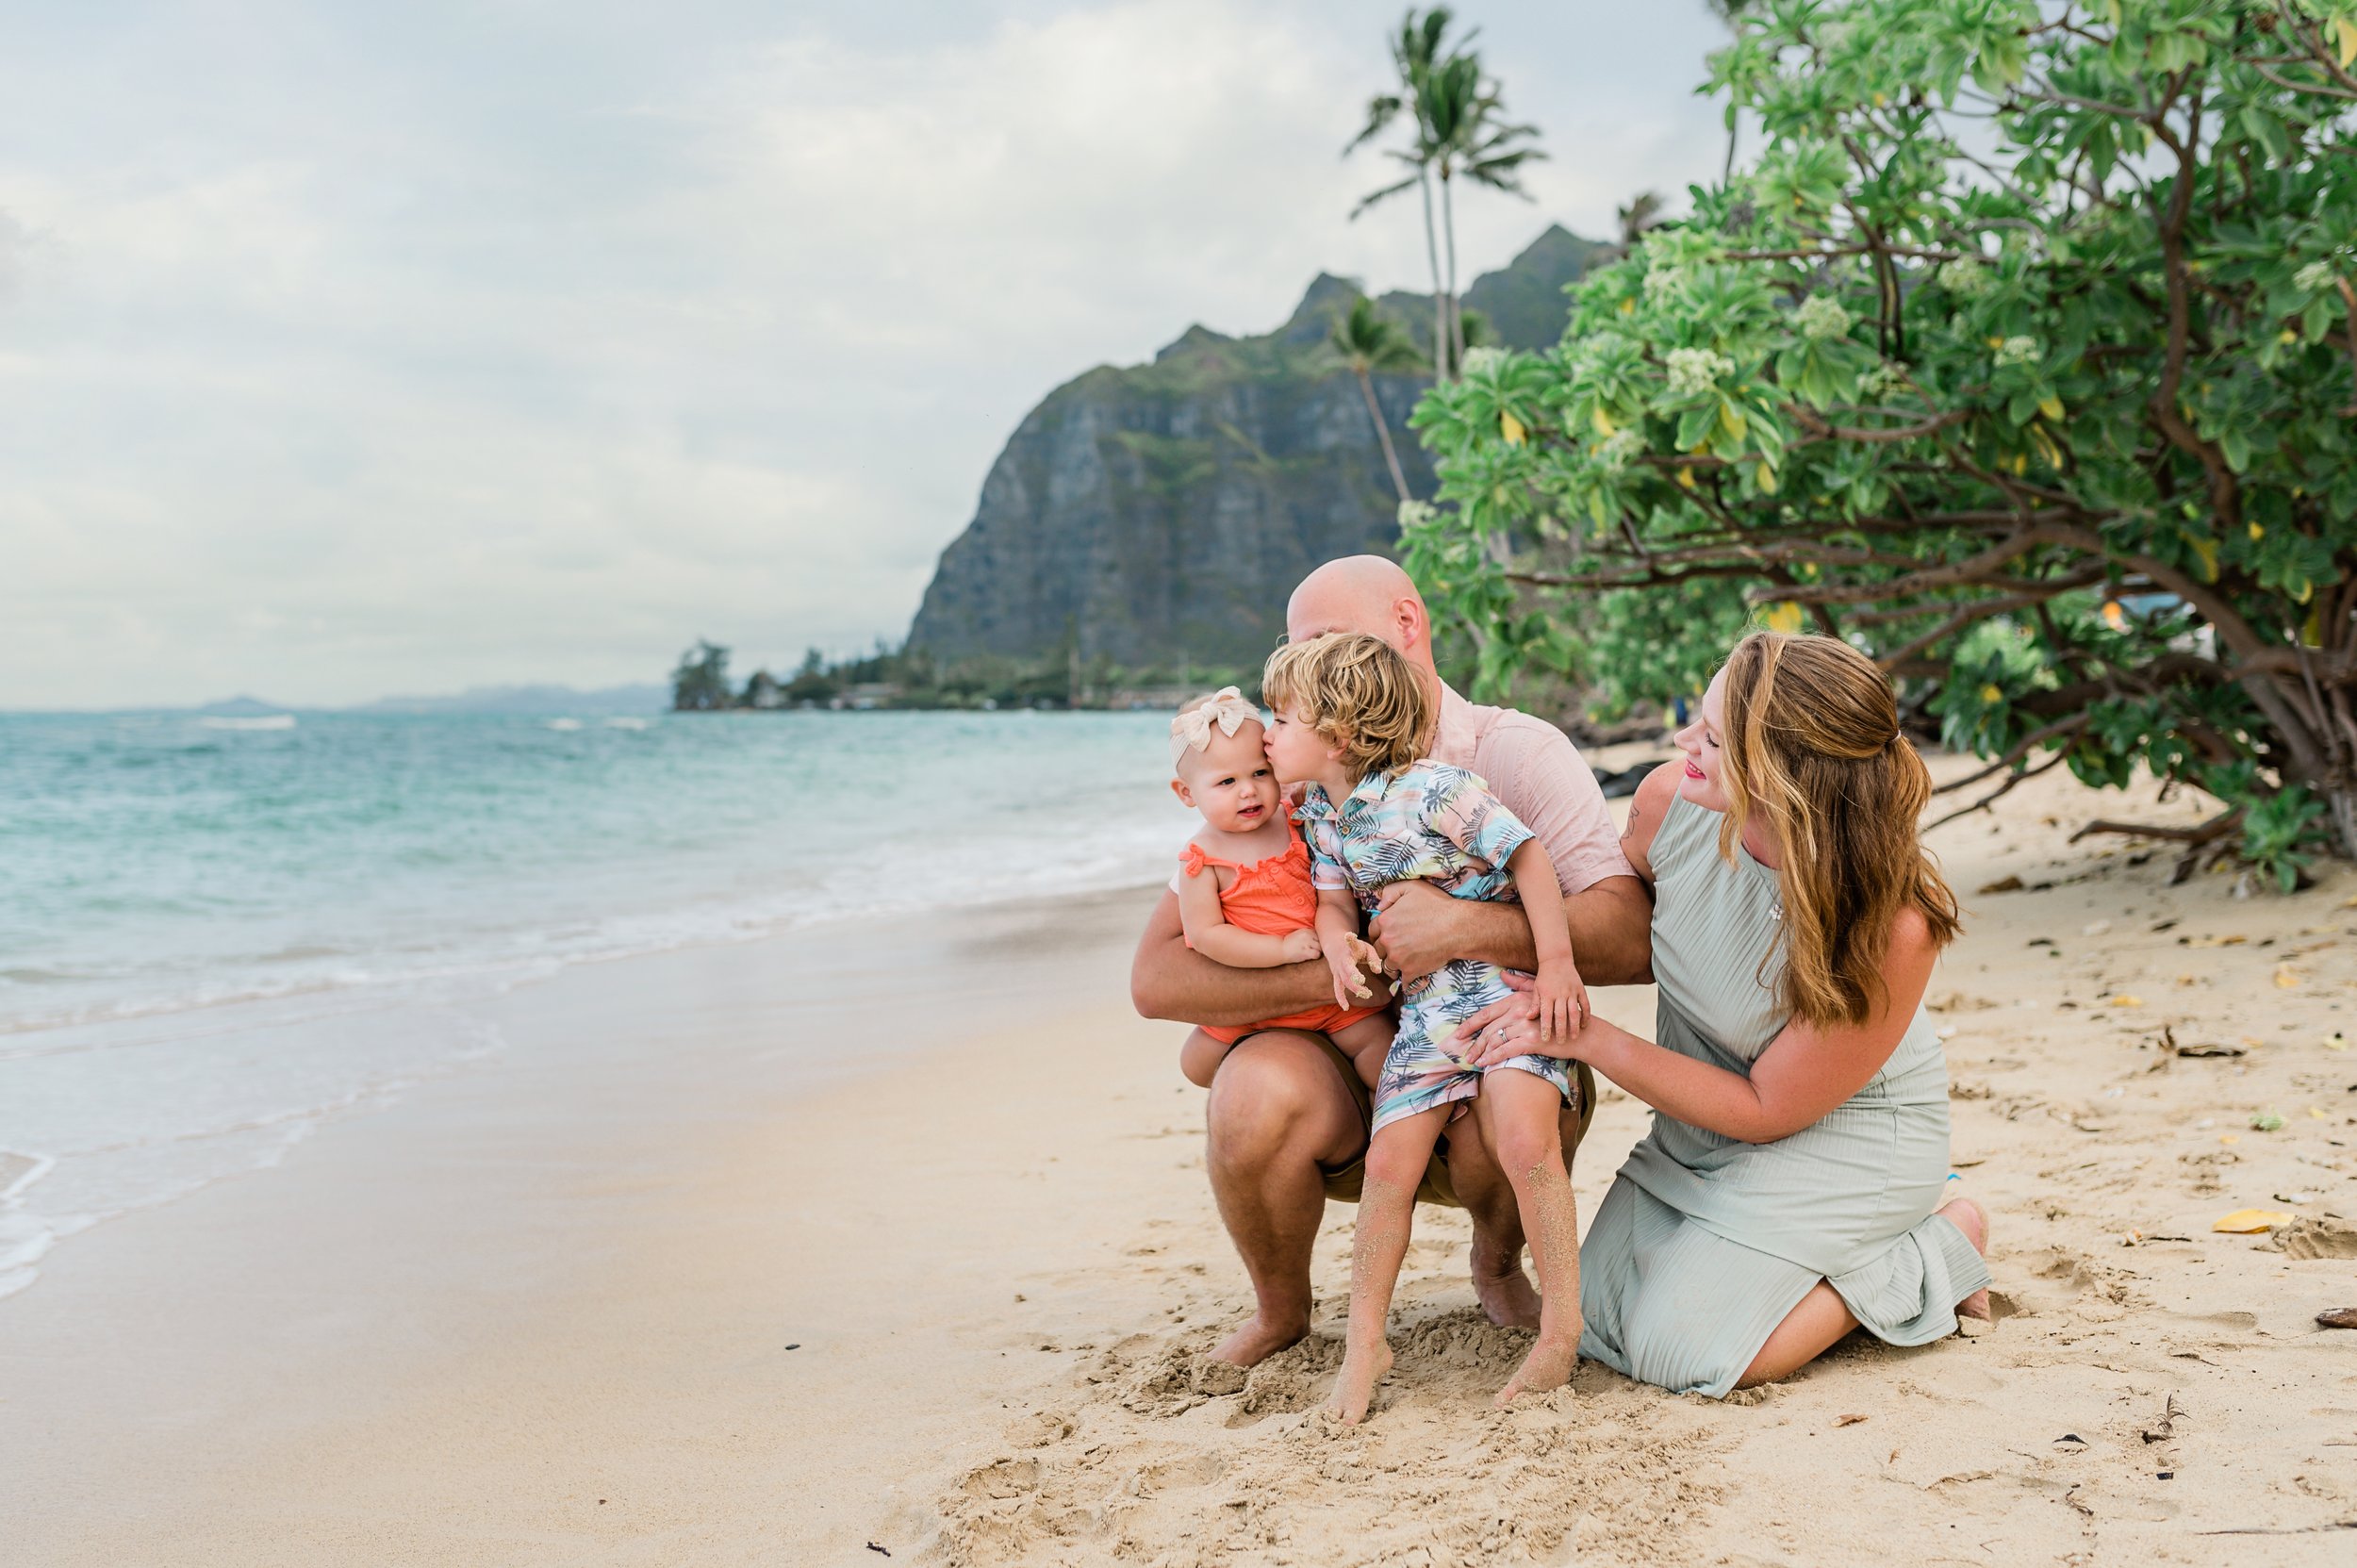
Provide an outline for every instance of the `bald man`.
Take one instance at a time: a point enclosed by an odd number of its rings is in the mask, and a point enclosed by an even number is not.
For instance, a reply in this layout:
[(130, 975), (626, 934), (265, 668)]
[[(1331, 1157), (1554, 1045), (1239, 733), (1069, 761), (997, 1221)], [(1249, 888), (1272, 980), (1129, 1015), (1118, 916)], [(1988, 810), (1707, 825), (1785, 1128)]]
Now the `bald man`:
[[(1595, 777), (1559, 729), (1525, 714), (1470, 703), (1438, 678), (1427, 611), (1410, 578), (1392, 560), (1363, 555), (1327, 563), (1302, 582), (1288, 603), (1288, 636), (1294, 641), (1339, 630), (1376, 635), (1406, 655), (1436, 695), (1440, 720), (1430, 754), (1477, 774), (1543, 842), (1560, 879), (1575, 959), (1588, 984), (1649, 982), (1650, 896), (1627, 862)], [(1321, 1034), (1268, 1030), (1239, 1042), (1221, 1063), (1210, 1091), (1208, 1167), (1221, 1213), (1255, 1286), (1257, 1312), (1212, 1352), (1215, 1358), (1248, 1366), (1307, 1335), (1310, 1317), (1310, 1255), (1327, 1197), (1358, 1200), (1372, 1117), (1370, 1094), (1342, 1052)], [(1229, 969), (1185, 945), (1175, 893), (1165, 892), (1149, 921), (1133, 962), (1132, 998), (1142, 1015), (1205, 1025), (1241, 1025), (1331, 1003), (1332, 979), (1323, 959), (1277, 969)], [(1488, 1316), (1502, 1326), (1538, 1327), (1539, 1298), (1521, 1264), (1525, 1238), (1513, 1192), (1472, 1117), (1452, 1123), (1418, 1197), (1467, 1209), (1474, 1222), (1473, 1283)], [(1387, 888), (1369, 934), (1395, 977), (1416, 977), (1461, 956), (1528, 971), (1536, 966), (1529, 924), (1518, 905), (1460, 900), (1420, 882)], [(1567, 1164), (1593, 1110), (1594, 1079), (1583, 1064), (1575, 1076), (1582, 1103), (1564, 1112), (1561, 1131)]]

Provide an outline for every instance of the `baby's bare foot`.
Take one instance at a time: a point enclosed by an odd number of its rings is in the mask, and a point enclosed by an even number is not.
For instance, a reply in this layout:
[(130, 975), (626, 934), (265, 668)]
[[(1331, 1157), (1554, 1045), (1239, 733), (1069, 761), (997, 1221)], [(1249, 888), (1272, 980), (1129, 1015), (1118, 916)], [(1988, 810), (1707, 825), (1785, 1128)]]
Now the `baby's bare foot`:
[(1211, 1359), (1244, 1367), (1254, 1366), (1270, 1355), (1295, 1344), (1308, 1334), (1307, 1318), (1276, 1320), (1258, 1312), (1242, 1325), (1210, 1353)]
[(1326, 1408), (1327, 1412), (1345, 1424), (1356, 1425), (1365, 1418), (1376, 1386), (1393, 1365), (1393, 1356), (1387, 1344), (1380, 1342), (1363, 1351), (1357, 1347), (1349, 1349), (1339, 1374), (1332, 1398)]
[(1495, 1403), (1502, 1408), (1523, 1393), (1542, 1393), (1563, 1386), (1576, 1368), (1578, 1334), (1574, 1331), (1568, 1336), (1553, 1339), (1541, 1338), (1531, 1349), (1522, 1366), (1497, 1397)]

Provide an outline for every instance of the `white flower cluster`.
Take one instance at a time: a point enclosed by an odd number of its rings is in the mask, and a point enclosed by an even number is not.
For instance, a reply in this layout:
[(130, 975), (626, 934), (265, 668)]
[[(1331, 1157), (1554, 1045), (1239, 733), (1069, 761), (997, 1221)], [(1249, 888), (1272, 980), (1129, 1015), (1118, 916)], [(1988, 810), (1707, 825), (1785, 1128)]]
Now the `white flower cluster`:
[(1722, 376), (1735, 371), (1734, 360), (1708, 349), (1683, 348), (1671, 351), (1668, 356), (1668, 379), (1671, 391), (1678, 397), (1692, 396), (1711, 389)]
[(1644, 275), (1642, 281), (1643, 293), (1648, 304), (1658, 305), (1681, 292), (1687, 280), (1682, 269), (1667, 266), (1654, 266)]
[(1430, 522), (1437, 514), (1436, 508), (1428, 503), (1413, 499), (1400, 501), (1396, 513), (1396, 520), (1403, 536)]
[(2005, 338), (1995, 352), (1994, 360), (2000, 366), (2034, 364), (2043, 356), (2037, 338), (2027, 336), (2013, 336)]
[(2297, 271), (2293, 279), (2295, 287), (2306, 292), (2318, 292), (2332, 285), (2335, 277), (2334, 270), (2329, 260), (2320, 259), (2307, 264)]
[(1824, 295), (1812, 295), (1798, 307), (1795, 316), (1795, 323), (1802, 336), (1811, 340), (1821, 341), (1844, 337), (1852, 325), (1853, 318), (1850, 312), (1834, 298)]
[(1987, 268), (1978, 261), (1969, 258), (1958, 258), (1942, 264), (1937, 271), (1937, 280), (1948, 290), (1961, 297), (1970, 298), (1978, 296), (1986, 290), (1992, 281)]
[(1878, 364), (1862, 378), (1860, 385), (1862, 394), (1871, 399), (1881, 399), (1892, 396), (1906, 388), (1907, 381), (1905, 372), (1898, 366), (1887, 360)]
[(1624, 426), (1618, 429), (1595, 446), (1594, 454), (1598, 464), (1608, 472), (1619, 473), (1628, 463), (1644, 450), (1645, 442), (1640, 430)]
[(1462, 374), (1468, 376), (1491, 372), (1507, 358), (1506, 351), (1491, 346), (1477, 346), (1467, 350), (1460, 367)]

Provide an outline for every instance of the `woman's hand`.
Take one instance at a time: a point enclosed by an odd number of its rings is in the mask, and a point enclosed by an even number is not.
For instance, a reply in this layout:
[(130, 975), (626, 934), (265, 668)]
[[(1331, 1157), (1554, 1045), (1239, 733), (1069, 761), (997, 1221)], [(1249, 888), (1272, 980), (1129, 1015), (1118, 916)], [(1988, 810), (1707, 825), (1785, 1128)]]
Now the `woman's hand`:
[[(1574, 1035), (1557, 1034), (1552, 1040), (1542, 1039), (1537, 1016), (1522, 1011), (1508, 1012), (1483, 1026), (1462, 1057), (1473, 1067), (1492, 1066), (1524, 1055), (1595, 1064), (1607, 1048), (1610, 1037), (1621, 1033), (1617, 1027), (1591, 1015)], [(1491, 1010), (1535, 1007), (1520, 996)]]

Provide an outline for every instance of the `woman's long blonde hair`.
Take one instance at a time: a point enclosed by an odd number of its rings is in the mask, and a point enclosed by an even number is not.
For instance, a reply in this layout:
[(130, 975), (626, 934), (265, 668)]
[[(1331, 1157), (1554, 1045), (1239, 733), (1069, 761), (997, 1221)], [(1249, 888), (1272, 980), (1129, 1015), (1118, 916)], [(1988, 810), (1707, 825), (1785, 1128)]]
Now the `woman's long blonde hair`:
[(1722, 782), (1730, 805), (1721, 827), (1721, 852), (1731, 858), (1750, 810), (1764, 809), (1783, 852), (1778, 874), (1787, 936), (1781, 1000), (1792, 1016), (1816, 1025), (1862, 1024), (1883, 1001), (1887, 991), (1882, 971), (1895, 920), (1909, 906), (1921, 912), (1936, 947), (1947, 946), (1960, 929), (1957, 900), (1921, 843), (1919, 821), (1933, 790), (1928, 769), (1899, 729), (1895, 696), (1874, 662), (1838, 638), (1762, 632), (1739, 641), (1725, 666)]

